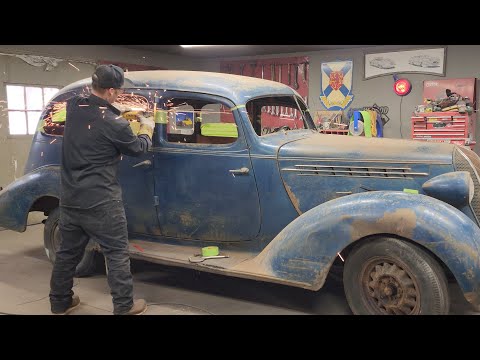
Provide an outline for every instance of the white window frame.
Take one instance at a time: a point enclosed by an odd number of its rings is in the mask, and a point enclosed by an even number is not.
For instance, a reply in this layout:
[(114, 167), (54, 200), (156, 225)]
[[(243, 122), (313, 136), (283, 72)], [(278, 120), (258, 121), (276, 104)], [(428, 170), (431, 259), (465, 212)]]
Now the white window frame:
[[(10, 125), (10, 112), (23, 112), (25, 115), (26, 128), (26, 132), (21, 134), (11, 134), (9, 125), (9, 132), (8, 137), (19, 137), (32, 136), (35, 134), (36, 128), (33, 133), (29, 133), (28, 120), (28, 112), (43, 112), (46, 106), (45, 101), (45, 93), (44, 89), (47, 88), (51, 89), (53, 88), (59, 90), (62, 88), (54, 85), (45, 85), (29, 84), (9, 83), (5, 83), (5, 94), (7, 94), (7, 86), (22, 86), (24, 94), (24, 110), (14, 109), (10, 109), (8, 106), (8, 95), (7, 98), (7, 102), (8, 122)], [(27, 97), (26, 88), (33, 87), (42, 88), (42, 109), (27, 109)], [(37, 120), (37, 124), (40, 119), (40, 116)]]

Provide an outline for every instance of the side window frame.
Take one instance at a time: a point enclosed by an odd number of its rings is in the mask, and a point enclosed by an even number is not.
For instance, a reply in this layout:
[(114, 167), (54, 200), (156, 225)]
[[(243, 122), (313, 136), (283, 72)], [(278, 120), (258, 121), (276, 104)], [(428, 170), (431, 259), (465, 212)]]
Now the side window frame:
[(58, 102), (65, 102), (82, 91), (82, 87), (74, 89), (58, 94), (48, 102), (46, 106), (43, 110), (38, 123), (36, 133), (41, 134), (39, 135), (43, 137), (58, 138), (63, 138), (63, 134), (49, 134), (44, 131), (40, 130), (40, 127), (43, 127), (45, 123), (45, 120), (51, 111), (54, 104)]
[[(304, 128), (298, 128), (298, 130), (307, 130), (309, 129), (316, 130), (315, 124), (309, 113), (310, 112), (308, 106), (304, 103), (302, 99), (294, 95), (289, 95), (281, 95), (259, 96), (251, 98), (246, 102), (246, 112), (245, 116), (247, 121), (245, 121), (250, 128), (252, 132), (257, 138), (261, 138), (270, 133), (263, 133), (263, 123), (261, 117), (261, 108), (270, 108), (281, 107), (281, 105), (277, 106), (271, 106), (265, 105), (257, 109), (258, 112), (254, 112), (254, 115), (257, 115), (257, 118), (252, 118), (251, 115), (253, 109), (251, 108), (257, 100), (261, 99), (281, 97), (292, 97), (298, 107), (299, 116), (300, 118), (296, 121), (301, 120), (302, 115), (304, 118)], [(303, 106), (305, 107), (305, 111), (300, 111)]]
[(167, 136), (166, 129), (168, 124), (164, 122), (164, 128), (162, 131), (158, 131), (155, 147), (160, 148), (179, 148), (196, 150), (207, 149), (221, 149), (225, 150), (230, 149), (234, 150), (247, 147), (243, 126), (243, 120), (238, 109), (231, 100), (223, 97), (204, 93), (185, 92), (174, 90), (167, 90), (160, 99), (157, 99), (157, 111), (165, 111), (169, 109), (165, 106), (168, 99), (175, 98), (186, 98), (194, 100), (201, 100), (206, 101), (206, 104), (221, 104), (232, 110), (233, 117), (236, 125), (238, 136), (235, 142), (224, 144), (205, 144), (182, 142), (169, 142), (166, 137)]

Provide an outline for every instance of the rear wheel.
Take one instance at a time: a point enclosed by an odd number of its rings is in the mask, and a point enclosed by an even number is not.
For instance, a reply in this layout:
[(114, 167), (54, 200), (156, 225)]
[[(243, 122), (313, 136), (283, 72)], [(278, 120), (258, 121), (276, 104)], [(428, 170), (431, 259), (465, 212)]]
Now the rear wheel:
[[(44, 234), (44, 246), (46, 254), (49, 259), (53, 264), (56, 258), (56, 253), (60, 246), (61, 241), (60, 230), (58, 225), (59, 223), (60, 210), (58, 207), (51, 211), (45, 223)], [(89, 276), (95, 273), (98, 267), (99, 262), (103, 256), (93, 249), (93, 242), (90, 242), (87, 246), (83, 257), (76, 269), (75, 277), (82, 277)]]
[(448, 314), (450, 304), (446, 277), (443, 270), (436, 260), (426, 251), (411, 243), (393, 238), (383, 238), (361, 244), (355, 247), (346, 259), (344, 271), (344, 287), (347, 300), (354, 314), (365, 315), (369, 314), (376, 315), (437, 315)]

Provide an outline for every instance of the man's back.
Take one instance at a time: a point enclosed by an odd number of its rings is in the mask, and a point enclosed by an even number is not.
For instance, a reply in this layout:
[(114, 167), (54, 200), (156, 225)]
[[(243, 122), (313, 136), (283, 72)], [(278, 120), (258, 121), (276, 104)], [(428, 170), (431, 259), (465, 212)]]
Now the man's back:
[(131, 156), (137, 156), (147, 151), (151, 143), (150, 138), (142, 136), (137, 138), (133, 133), (129, 125), (128, 121), (119, 116), (120, 112), (106, 101), (94, 95), (89, 97), (77, 96), (69, 100), (67, 104), (67, 117), (63, 142), (61, 182), (61, 205), (66, 207), (83, 208), (90, 208), (112, 200), (122, 200), (121, 189), (117, 179), (118, 165), (122, 153)]

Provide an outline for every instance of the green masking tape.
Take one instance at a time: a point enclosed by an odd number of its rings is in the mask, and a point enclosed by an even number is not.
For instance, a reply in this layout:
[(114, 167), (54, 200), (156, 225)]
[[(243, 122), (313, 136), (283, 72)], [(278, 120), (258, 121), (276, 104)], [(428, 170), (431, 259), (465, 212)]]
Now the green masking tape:
[(219, 248), (216, 246), (210, 246), (206, 247), (203, 247), (202, 250), (202, 257), (216, 256), (219, 255)]
[(418, 194), (419, 192), (418, 190), (410, 189), (405, 189), (407, 188), (403, 189), (404, 192), (414, 194)]
[(167, 111), (165, 110), (156, 110), (154, 118), (155, 123), (163, 124), (167, 124)]

